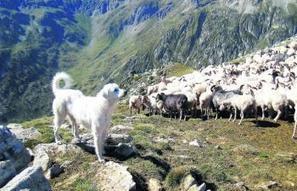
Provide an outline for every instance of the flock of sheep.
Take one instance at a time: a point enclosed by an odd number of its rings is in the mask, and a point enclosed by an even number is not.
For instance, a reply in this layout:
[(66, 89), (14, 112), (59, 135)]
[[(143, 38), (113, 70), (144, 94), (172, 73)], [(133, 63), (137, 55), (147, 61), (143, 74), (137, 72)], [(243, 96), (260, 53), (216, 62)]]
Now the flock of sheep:
[(240, 125), (245, 116), (253, 114), (257, 121), (259, 113), (264, 121), (266, 111), (270, 111), (271, 116), (276, 113), (274, 120), (276, 123), (282, 115), (285, 117), (294, 111), (294, 130), (292, 138), (297, 139), (297, 107), (297, 87), (296, 83), (297, 65), (297, 41), (295, 40), (285, 45), (266, 49), (245, 57), (245, 60), (237, 64), (224, 63), (217, 66), (211, 65), (198, 71), (179, 77), (161, 77), (161, 82), (147, 88), (147, 95), (131, 96), (129, 102), (130, 111), (136, 110), (140, 113), (141, 108), (147, 108), (153, 114), (168, 114), (170, 117), (175, 116), (179, 116), (180, 120), (189, 116), (195, 116), (200, 108), (200, 114), (209, 118), (211, 111), (215, 113), (215, 120), (223, 113), (227, 113), (230, 115), (229, 120), (236, 120), (238, 110), (240, 115)]

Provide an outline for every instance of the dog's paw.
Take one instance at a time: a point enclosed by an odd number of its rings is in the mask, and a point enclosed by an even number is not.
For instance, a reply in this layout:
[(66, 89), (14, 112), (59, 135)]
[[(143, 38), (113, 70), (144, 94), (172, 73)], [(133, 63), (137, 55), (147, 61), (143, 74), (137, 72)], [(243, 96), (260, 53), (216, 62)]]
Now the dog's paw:
[(98, 159), (98, 162), (104, 164), (105, 162), (105, 160), (103, 159)]
[(55, 142), (57, 143), (55, 144), (61, 145), (62, 143), (60, 140)]
[(297, 136), (292, 136), (293, 141), (294, 140), (297, 140)]

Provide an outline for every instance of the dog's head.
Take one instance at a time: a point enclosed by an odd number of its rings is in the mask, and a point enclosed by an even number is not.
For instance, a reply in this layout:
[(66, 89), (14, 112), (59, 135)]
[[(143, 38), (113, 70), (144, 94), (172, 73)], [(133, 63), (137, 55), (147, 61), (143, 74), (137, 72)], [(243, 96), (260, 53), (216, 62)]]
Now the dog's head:
[(127, 91), (123, 89), (119, 88), (119, 86), (118, 85), (114, 83), (109, 83), (111, 84), (106, 84), (99, 93), (99, 95), (101, 95), (108, 100), (114, 102), (118, 100), (122, 97), (126, 95), (127, 93)]

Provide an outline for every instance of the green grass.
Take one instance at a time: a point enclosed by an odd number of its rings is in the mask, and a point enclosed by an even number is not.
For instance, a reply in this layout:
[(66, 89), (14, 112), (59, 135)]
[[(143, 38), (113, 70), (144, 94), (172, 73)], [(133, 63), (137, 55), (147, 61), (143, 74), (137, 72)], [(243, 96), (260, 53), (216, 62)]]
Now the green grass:
[[(193, 172), (200, 175), (206, 183), (210, 183), (216, 186), (218, 190), (233, 190), (232, 184), (243, 181), (251, 190), (256, 190), (257, 186), (271, 180), (277, 181), (281, 185), (283, 190), (296, 190), (297, 174), (297, 150), (296, 143), (290, 140), (293, 124), (284, 121), (280, 121), (280, 126), (276, 128), (268, 128), (256, 127), (252, 120), (246, 119), (241, 126), (231, 122), (226, 119), (203, 121), (199, 119), (190, 119), (187, 121), (180, 122), (159, 116), (152, 116), (148, 117), (142, 114), (136, 116), (131, 123), (125, 120), (126, 116), (130, 115), (126, 105), (120, 105), (113, 117), (113, 124), (132, 125), (133, 129), (129, 134), (133, 137), (133, 141), (138, 149), (140, 155), (129, 159), (122, 163), (128, 166), (128, 170), (133, 173), (139, 175), (147, 181), (151, 178), (159, 179), (166, 190), (178, 190), (181, 181), (188, 173)], [(54, 190), (91, 190), (97, 187), (95, 175), (97, 168), (95, 156), (87, 153), (81, 154), (69, 153), (64, 156), (60, 156), (56, 159), (61, 162), (69, 160), (74, 162), (66, 172), (56, 179), (51, 181)], [(45, 134), (51, 138), (52, 130), (48, 127), (52, 119), (51, 117), (47, 117), (23, 123), (24, 127), (29, 127), (34, 126), (40, 130), (43, 129)], [(204, 146), (200, 148), (190, 146), (183, 141), (191, 142), (195, 139), (199, 140)], [(170, 138), (174, 140), (167, 143), (154, 141), (159, 137), (165, 139)], [(167, 164), (171, 167), (169, 169), (163, 164)], [(215, 147), (220, 144), (221, 150)], [(155, 161), (157, 161), (164, 161), (161, 163)]]
[(168, 77), (175, 76), (179, 77), (183, 75), (188, 74), (194, 71), (194, 69), (193, 68), (186, 65), (177, 63), (178, 64), (175, 64), (169, 67), (167, 71), (167, 75)]
[(98, 191), (98, 189), (94, 187), (94, 186), (90, 180), (82, 178), (80, 178), (76, 180), (73, 185), (74, 186), (73, 189), (77, 191)]
[[(21, 123), (24, 129), (25, 128), (29, 128), (33, 127), (37, 129), (41, 134), (37, 139), (32, 140), (28, 140), (25, 144), (26, 147), (33, 148), (38, 144), (43, 143), (50, 143), (54, 142), (53, 128), (52, 125), (53, 117), (45, 117), (37, 119), (30, 121), (26, 121)], [(70, 129), (66, 129), (60, 128), (59, 130), (59, 134), (60, 134), (64, 142), (65, 142), (69, 143), (72, 139), (73, 137)]]

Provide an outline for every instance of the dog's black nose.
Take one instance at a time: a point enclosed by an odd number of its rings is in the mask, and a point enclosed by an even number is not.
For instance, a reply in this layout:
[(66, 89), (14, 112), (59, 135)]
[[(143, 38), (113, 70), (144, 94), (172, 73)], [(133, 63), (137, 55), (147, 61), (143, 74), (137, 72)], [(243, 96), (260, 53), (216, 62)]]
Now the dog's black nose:
[(124, 90), (124, 92), (123, 96), (126, 96), (128, 92), (127, 90)]

